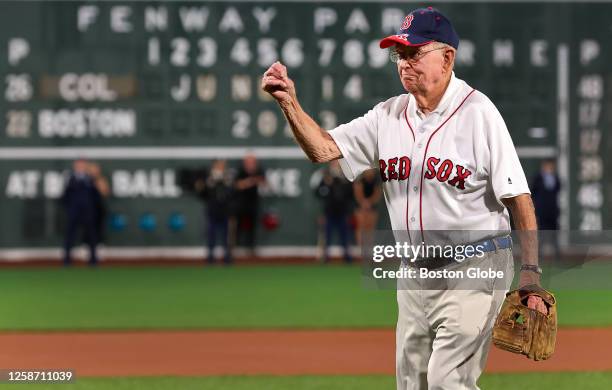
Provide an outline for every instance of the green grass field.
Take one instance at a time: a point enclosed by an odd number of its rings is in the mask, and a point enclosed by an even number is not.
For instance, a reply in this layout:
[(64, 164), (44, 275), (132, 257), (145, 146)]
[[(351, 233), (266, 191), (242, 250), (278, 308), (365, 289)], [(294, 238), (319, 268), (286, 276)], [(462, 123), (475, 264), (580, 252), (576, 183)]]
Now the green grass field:
[[(362, 281), (361, 270), (358, 266), (331, 265), (327, 266), (243, 266), (231, 268), (223, 267), (113, 267), (60, 269), (55, 268), (3, 269), (0, 274), (0, 330), (50, 330), (141, 329), (336, 328), (393, 327), (396, 319), (395, 291), (366, 289)], [(395, 389), (395, 379), (389, 376), (230, 376), (226, 377), (180, 377), (80, 378), (73, 384), (23, 385), (23, 389), (76, 389), (91, 390), (116, 389), (214, 389), (249, 390), (255, 389), (278, 390), (283, 389), (302, 390), (325, 389), (338, 390)], [(549, 373), (484, 375), (480, 382), (481, 388), (495, 390), (515, 389), (600, 390), (612, 388), (612, 372), (599, 373)], [(559, 302), (560, 326), (612, 326), (612, 313), (609, 309), (612, 298), (612, 290), (561, 289), (556, 291)], [(591, 272), (593, 278), (577, 281), (597, 287), (612, 274), (609, 265)], [(565, 274), (556, 280), (564, 286), (576, 286), (576, 278)], [(0, 389), (15, 387), (0, 384)]]
[[(26, 385), (18, 388), (27, 388), (31, 390), (58, 390), (62, 389), (87, 390), (103, 390), (107, 389), (126, 390), (138, 389), (159, 390), (163, 389), (200, 390), (215, 390), (220, 389), (243, 390), (263, 389), (270, 390), (326, 390), (330, 389), (339, 390), (362, 390), (395, 389), (395, 378), (390, 376), (289, 376), (285, 377), (263, 376), (232, 376), (228, 377), (178, 377), (97, 378), (77, 379), (75, 383), (64, 385), (53, 384), (43, 385)], [(484, 375), (478, 384), (484, 389), (505, 390), (522, 389), (526, 390), (543, 389), (568, 390), (600, 390), (609, 389), (612, 382), (612, 372), (592, 373), (552, 373), (511, 375), (507, 374)], [(12, 389), (15, 385), (0, 385), (0, 389)]]
[(5, 297), (0, 303), (0, 329), (21, 329), (192, 328), (349, 327), (393, 326), (395, 314), (395, 303), (392, 291), (368, 291), (360, 287), (359, 267), (313, 267), (304, 266), (270, 267), (257, 266), (229, 268), (164, 267), (152, 268), (88, 268), (33, 270), (6, 270), (0, 273), (0, 296)]
[[(66, 269), (57, 268), (39, 269), (5, 269), (0, 272), (0, 330), (166, 329), (221, 328), (336, 328), (393, 327), (396, 320), (396, 307), (394, 291), (382, 291), (363, 288), (359, 266), (244, 266), (232, 268), (218, 267), (101, 267), (97, 269), (80, 268)], [(612, 301), (612, 290), (558, 290), (560, 326), (612, 326), (612, 313), (609, 309)]]

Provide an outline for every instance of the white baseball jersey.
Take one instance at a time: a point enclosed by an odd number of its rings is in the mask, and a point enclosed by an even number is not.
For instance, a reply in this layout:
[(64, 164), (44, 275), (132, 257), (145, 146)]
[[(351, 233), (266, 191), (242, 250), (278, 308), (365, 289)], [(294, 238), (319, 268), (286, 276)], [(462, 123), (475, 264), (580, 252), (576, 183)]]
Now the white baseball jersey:
[(421, 231), (434, 230), (482, 230), (504, 232), (510, 232), (509, 214), (501, 202), (502, 198), (530, 193), (526, 178), (505, 123), (493, 103), (483, 94), (456, 77), (453, 73), (449, 86), (435, 111), (425, 115), (419, 111), (414, 97), (409, 94), (400, 95), (378, 104), (363, 116), (329, 131), (342, 153), (341, 166), (346, 177), (352, 181), (366, 169), (379, 168), (385, 197), (393, 230)]

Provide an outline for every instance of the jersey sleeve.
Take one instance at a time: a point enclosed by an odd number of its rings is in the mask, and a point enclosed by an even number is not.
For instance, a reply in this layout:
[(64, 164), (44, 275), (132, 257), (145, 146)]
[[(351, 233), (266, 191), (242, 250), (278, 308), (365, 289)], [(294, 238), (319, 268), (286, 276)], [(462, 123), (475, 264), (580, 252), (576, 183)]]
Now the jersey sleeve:
[(506, 125), (501, 115), (491, 102), (491, 107), (485, 121), (488, 132), (487, 136), (488, 144), (488, 171), (491, 184), (495, 197), (500, 204), (503, 198), (508, 198), (523, 194), (531, 194), (526, 177), (511, 137)]
[(377, 143), (378, 121), (377, 106), (361, 117), (355, 119), (348, 123), (339, 126), (329, 131), (329, 133), (342, 153), (342, 157), (339, 161), (344, 174), (348, 180), (353, 181), (362, 173), (366, 170), (377, 167)]

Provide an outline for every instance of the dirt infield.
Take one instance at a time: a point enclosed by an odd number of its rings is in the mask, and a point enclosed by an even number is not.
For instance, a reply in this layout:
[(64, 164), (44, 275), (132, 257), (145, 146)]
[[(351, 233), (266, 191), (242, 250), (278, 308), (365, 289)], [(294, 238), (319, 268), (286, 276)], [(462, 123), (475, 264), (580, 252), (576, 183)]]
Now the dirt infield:
[[(368, 330), (277, 330), (245, 331), (139, 331), (52, 333), (29, 332), (0, 333), (0, 368), (53, 368), (74, 369), (78, 376), (134, 376), (167, 375), (191, 376), (257, 374), (286, 375), (309, 374), (394, 374), (394, 331), (390, 329)], [(571, 371), (589, 371), (612, 370), (612, 329), (562, 329), (559, 333), (556, 353), (549, 361), (537, 362), (492, 348), (486, 372)]]

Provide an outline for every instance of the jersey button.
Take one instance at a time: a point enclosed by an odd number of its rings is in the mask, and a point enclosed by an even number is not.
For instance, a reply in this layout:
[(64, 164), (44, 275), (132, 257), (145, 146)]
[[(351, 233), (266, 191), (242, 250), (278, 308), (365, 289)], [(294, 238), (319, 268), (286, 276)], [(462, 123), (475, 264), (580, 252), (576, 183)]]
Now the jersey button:
[(416, 193), (418, 190), (418, 186), (414, 186), (413, 189)]
[(411, 222), (415, 222), (415, 217), (411, 217)]

